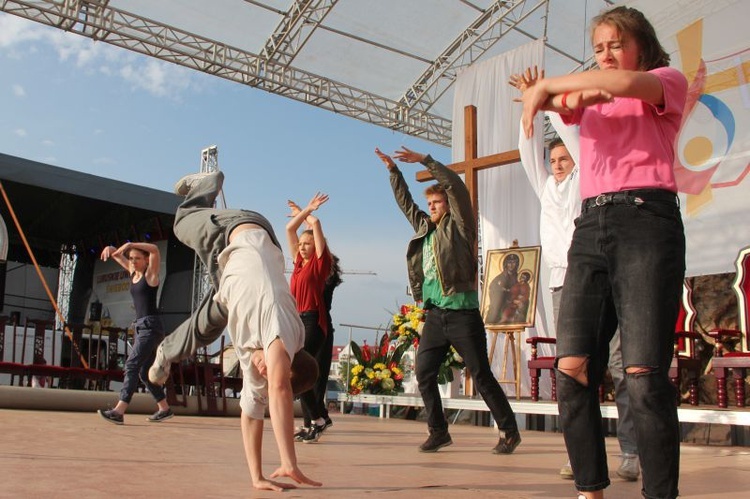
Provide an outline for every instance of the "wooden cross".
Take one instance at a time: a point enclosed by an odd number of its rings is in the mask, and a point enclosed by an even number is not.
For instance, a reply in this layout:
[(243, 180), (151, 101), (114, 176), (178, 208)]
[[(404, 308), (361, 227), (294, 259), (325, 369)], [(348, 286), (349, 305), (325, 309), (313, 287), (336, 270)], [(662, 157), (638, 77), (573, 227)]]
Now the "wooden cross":
[[(477, 193), (478, 179), (478, 171), (485, 169), (516, 163), (520, 161), (520, 155), (518, 150), (510, 151), (478, 158), (477, 153), (477, 110), (475, 106), (469, 105), (464, 108), (464, 135), (465, 157), (464, 161), (446, 165), (458, 174), (464, 173), (464, 180), (470, 196), (475, 219), (478, 224), (478, 197)], [(416, 173), (416, 180), (422, 182), (432, 180), (432, 176), (427, 169)]]

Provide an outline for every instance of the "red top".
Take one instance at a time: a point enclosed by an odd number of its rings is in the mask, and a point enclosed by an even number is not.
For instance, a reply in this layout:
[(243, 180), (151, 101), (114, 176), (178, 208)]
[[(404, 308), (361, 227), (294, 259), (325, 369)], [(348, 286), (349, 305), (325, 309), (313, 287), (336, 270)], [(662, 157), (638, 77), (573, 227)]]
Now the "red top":
[(330, 273), (332, 264), (331, 253), (326, 249), (320, 259), (315, 252), (305, 266), (299, 252), (294, 263), (294, 267), (291, 279), (291, 292), (297, 302), (297, 309), (299, 313), (315, 311), (319, 314), (318, 323), (326, 335), (328, 327), (326, 309), (323, 297), (323, 291), (326, 280)]

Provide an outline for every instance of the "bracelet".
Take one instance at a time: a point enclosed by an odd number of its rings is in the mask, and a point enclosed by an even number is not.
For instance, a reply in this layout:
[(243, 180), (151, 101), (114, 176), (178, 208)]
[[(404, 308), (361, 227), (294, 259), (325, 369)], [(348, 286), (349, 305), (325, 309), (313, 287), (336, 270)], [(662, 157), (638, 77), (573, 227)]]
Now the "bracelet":
[(569, 90), (568, 92), (564, 92), (562, 96), (561, 104), (564, 110), (572, 111), (572, 109), (568, 107), (567, 103), (567, 99), (570, 93)]

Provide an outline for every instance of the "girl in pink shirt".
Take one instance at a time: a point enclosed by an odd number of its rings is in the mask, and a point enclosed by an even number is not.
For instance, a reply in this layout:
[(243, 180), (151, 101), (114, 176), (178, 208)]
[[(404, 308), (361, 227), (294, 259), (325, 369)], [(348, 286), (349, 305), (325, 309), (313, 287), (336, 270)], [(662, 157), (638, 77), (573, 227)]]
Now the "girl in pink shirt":
[(533, 133), (533, 116), (540, 110), (556, 110), (568, 124), (580, 124), (580, 168), (582, 207), (568, 255), (568, 270), (564, 283), (557, 329), (558, 398), (562, 427), (580, 498), (602, 498), (609, 481), (597, 391), (607, 365), (609, 342), (619, 324), (626, 383), (634, 420), (643, 478), (643, 497), (673, 498), (678, 495), (680, 433), (675, 402), (678, 394), (668, 378), (676, 320), (685, 267), (685, 239), (673, 172), (674, 144), (686, 99), (687, 81), (679, 71), (668, 67), (669, 57), (658, 41), (653, 27), (639, 10), (619, 6), (593, 18), (591, 37), (599, 70), (553, 78), (533, 80), (523, 95), (523, 128), (528, 137)]

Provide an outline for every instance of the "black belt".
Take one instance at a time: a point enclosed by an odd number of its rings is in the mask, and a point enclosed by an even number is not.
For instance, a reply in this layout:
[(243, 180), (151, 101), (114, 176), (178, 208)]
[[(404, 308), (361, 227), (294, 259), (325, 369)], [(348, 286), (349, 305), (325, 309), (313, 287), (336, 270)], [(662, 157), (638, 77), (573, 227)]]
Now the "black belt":
[(661, 202), (668, 202), (674, 204), (679, 204), (679, 199), (675, 193), (661, 189), (638, 189), (608, 193), (604, 193), (597, 196), (588, 198), (583, 201), (583, 209), (586, 210), (607, 205), (619, 204), (628, 205), (640, 205), (646, 202), (654, 201)]
[(318, 316), (320, 312), (316, 311), (306, 311), (299, 313), (300, 317), (307, 317)]

